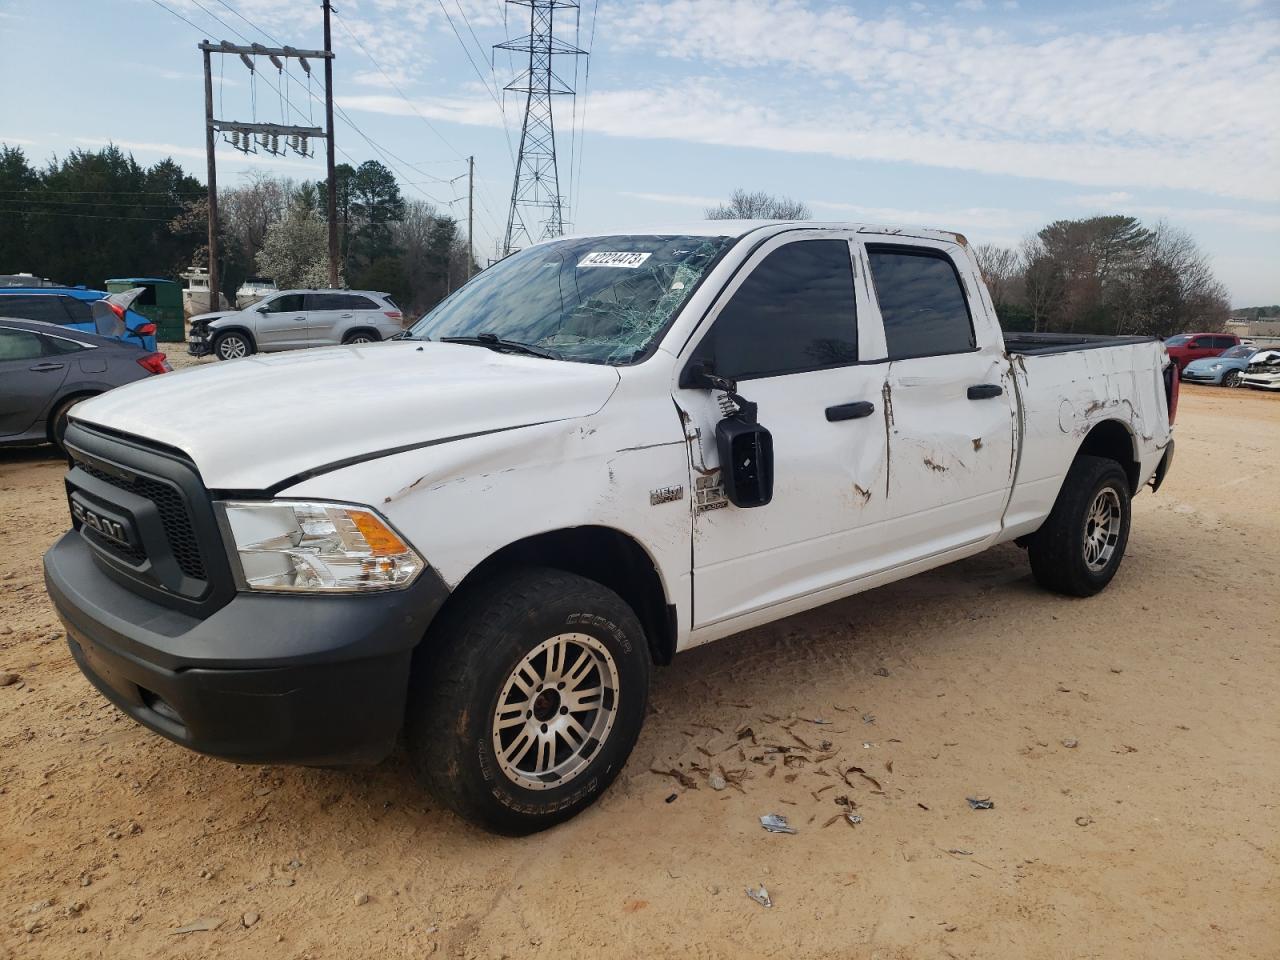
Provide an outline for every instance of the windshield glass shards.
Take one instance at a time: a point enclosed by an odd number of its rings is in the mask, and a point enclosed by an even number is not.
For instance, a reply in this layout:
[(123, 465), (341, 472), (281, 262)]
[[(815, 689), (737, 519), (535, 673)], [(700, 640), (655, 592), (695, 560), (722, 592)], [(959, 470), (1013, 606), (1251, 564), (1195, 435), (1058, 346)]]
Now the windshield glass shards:
[(730, 237), (713, 237), (620, 235), (560, 240), (528, 248), (490, 267), (421, 318), (409, 333), (417, 339), (454, 340), (516, 351), (523, 345), (564, 360), (621, 365), (637, 362), (667, 325), (718, 256), (735, 241)]

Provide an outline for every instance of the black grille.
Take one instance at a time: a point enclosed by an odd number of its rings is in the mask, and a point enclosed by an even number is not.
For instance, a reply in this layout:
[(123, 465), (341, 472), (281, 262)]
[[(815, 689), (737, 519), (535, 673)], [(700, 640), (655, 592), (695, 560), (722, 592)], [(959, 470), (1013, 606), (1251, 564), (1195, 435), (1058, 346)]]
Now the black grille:
[[(179, 491), (164, 483), (142, 476), (136, 476), (131, 480), (104, 471), (77, 457), (77, 466), (93, 477), (151, 501), (156, 505), (172, 555), (185, 575), (198, 580), (206, 580), (206, 573), (190, 515)], [(136, 566), (145, 558), (140, 550), (112, 544), (102, 538), (95, 538), (95, 542)]]

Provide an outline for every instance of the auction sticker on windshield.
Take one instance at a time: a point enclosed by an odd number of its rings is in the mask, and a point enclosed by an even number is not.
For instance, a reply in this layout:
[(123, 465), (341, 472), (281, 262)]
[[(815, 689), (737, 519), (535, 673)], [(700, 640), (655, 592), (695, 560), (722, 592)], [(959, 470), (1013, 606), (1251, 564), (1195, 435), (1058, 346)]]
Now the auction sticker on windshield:
[(578, 268), (591, 267), (603, 267), (636, 268), (643, 264), (651, 255), (649, 252), (619, 252), (598, 251), (587, 254), (578, 264)]

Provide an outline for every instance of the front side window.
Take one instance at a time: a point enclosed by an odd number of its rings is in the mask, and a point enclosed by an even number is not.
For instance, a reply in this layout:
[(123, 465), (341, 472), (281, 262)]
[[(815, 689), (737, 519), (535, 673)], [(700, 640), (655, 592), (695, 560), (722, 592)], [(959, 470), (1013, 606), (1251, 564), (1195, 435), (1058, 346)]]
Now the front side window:
[(884, 326), (888, 358), (892, 360), (966, 352), (975, 348), (973, 327), (959, 275), (948, 257), (935, 251), (919, 248), (868, 246), (868, 254), (873, 282)]
[(626, 366), (644, 358), (718, 256), (734, 242), (734, 238), (672, 235), (620, 235), (558, 240), (525, 249), (486, 269), (421, 318), (409, 331), (409, 338), (440, 340), (455, 337), (490, 337), (536, 347), (564, 360)]
[(1164, 344), (1168, 347), (1175, 346), (1186, 346), (1192, 338), (1188, 335), (1177, 335), (1167, 338)]
[(846, 239), (794, 241), (774, 250), (757, 265), (733, 295), (694, 354), (694, 360), (709, 361), (717, 375), (735, 380), (776, 376), (851, 364), (857, 361), (856, 309), (850, 248)]
[(267, 307), (267, 313), (301, 312), (304, 308), (304, 298), (302, 294), (291, 294), (278, 297), (268, 302)]

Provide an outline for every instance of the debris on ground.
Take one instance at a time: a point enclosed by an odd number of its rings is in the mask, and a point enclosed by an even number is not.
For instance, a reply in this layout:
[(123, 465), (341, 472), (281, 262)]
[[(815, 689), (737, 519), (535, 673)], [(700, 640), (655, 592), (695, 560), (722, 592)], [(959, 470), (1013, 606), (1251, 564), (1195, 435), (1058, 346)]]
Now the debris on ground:
[(716, 791), (723, 791), (728, 785), (725, 777), (718, 773), (712, 773), (709, 778), (709, 784), (712, 789)]
[(965, 856), (972, 856), (973, 851), (957, 848), (951, 848), (946, 851), (949, 854)]
[(186, 924), (172, 931), (174, 935), (183, 935), (198, 932), (210, 932), (218, 929), (223, 924), (223, 919), (212, 917), (204, 917)]
[(354, 895), (354, 904), (357, 906), (361, 906), (366, 905), (370, 899), (368, 892), (360, 892)]
[(883, 677), (887, 678), (890, 674), (887, 668), (883, 666), (879, 666), (874, 672), (874, 676)]
[(673, 793), (665, 798), (665, 803), (670, 804), (674, 802), (678, 798), (678, 794)]
[(820, 717), (815, 717), (813, 718), (805, 718), (811, 723), (819, 725), (829, 725), (834, 721)]
[(966, 799), (972, 810), (986, 810), (993, 809), (994, 803), (989, 797), (967, 797)]
[(765, 908), (770, 908), (774, 905), (771, 897), (765, 886), (761, 883), (757, 889), (746, 888), (746, 894), (753, 900)]
[(876, 722), (876, 718), (873, 714), (869, 713), (865, 713), (861, 715), (861, 719), (864, 724), (873, 724)]
[(1076, 738), (1066, 738), (1061, 741), (1063, 747), (1073, 749), (1077, 747), (1079, 742)]
[(697, 783), (692, 777), (682, 771), (678, 770), (673, 767), (666, 770), (651, 768), (650, 772), (658, 775), (671, 777), (677, 780), (679, 784), (687, 789), (697, 789)]
[(0, 687), (5, 687), (17, 683), (20, 678), (18, 674), (7, 671), (0, 671)]
[(260, 920), (260, 915), (255, 912), (245, 912), (242, 917), (242, 924), (246, 929), (255, 925)]
[(778, 814), (770, 814), (759, 817), (761, 825), (766, 831), (773, 833), (794, 834), (799, 833), (796, 829), (790, 826), (786, 817)]
[(1079, 816), (1075, 818), (1075, 822), (1078, 826), (1087, 827), (1095, 822), (1092, 817), (1087, 816)]

